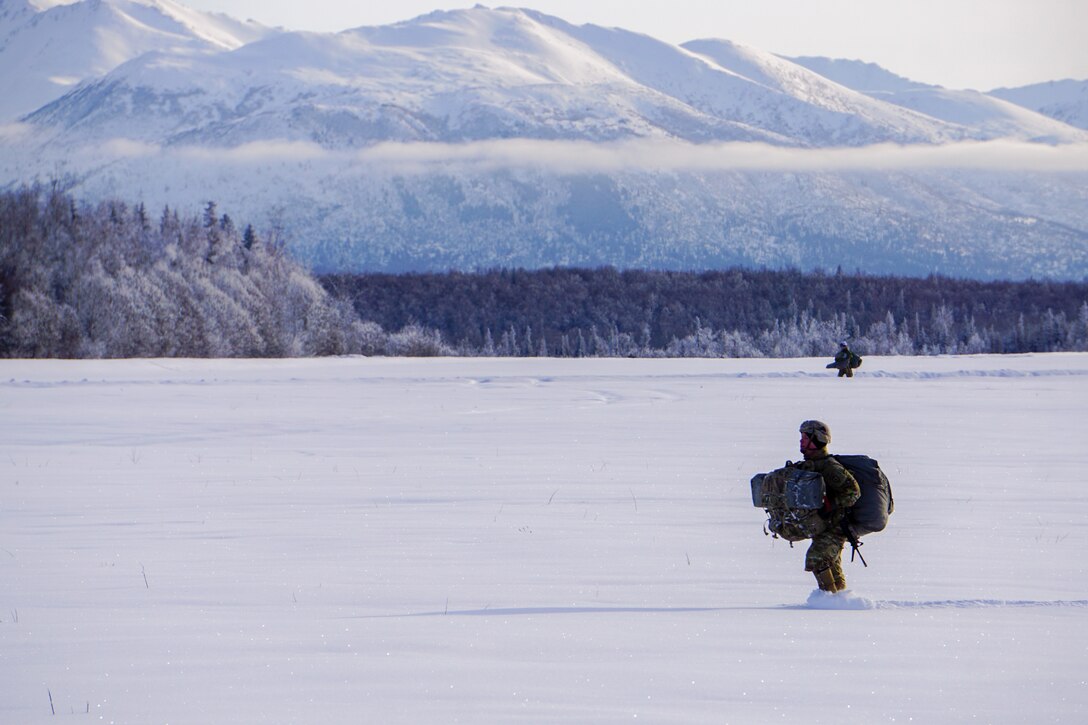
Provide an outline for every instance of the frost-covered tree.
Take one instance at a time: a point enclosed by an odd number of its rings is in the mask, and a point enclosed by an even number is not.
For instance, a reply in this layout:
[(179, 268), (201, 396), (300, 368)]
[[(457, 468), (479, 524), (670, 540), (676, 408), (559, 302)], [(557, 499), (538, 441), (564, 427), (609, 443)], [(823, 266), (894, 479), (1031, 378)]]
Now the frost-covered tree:
[(275, 215), (260, 236), (251, 224), (237, 223), (210, 201), (197, 215), (164, 205), (157, 224), (150, 223), (143, 205), (110, 200), (94, 205), (80, 204), (58, 185), (0, 192), (0, 356), (116, 357), (121, 356), (294, 356), (348, 354), (446, 354), (598, 356), (831, 356), (844, 338), (862, 355), (1088, 350), (1088, 282), (983, 282), (932, 277), (921, 279), (766, 270), (688, 272), (600, 269), (491, 270), (472, 274), (341, 275), (318, 280), (286, 255), (283, 221)]
[[(287, 257), (280, 246), (259, 244), (251, 225), (241, 237), (233, 221), (209, 201), (202, 219), (181, 216), (176, 208), (164, 207), (157, 229), (150, 223), (142, 204), (132, 208), (116, 200), (92, 206), (81, 205), (55, 188), (48, 191), (38, 187), (0, 194), (0, 355), (33, 357), (288, 356), (347, 354), (384, 354), (391, 345), (380, 325), (362, 320), (348, 301), (333, 297), (309, 272)], [(449, 354), (438, 332), (421, 328), (404, 333), (393, 347), (401, 354)]]

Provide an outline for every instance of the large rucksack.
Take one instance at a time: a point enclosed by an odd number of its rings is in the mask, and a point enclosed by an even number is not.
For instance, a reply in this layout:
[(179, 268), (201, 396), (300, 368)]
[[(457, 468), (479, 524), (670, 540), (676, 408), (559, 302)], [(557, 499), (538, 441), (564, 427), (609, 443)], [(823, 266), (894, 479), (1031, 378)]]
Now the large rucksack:
[[(770, 532), (791, 542), (811, 538), (827, 529), (826, 521), (818, 514), (824, 503), (825, 485), (820, 474), (791, 466), (787, 466), (764, 474), (758, 474), (751, 479), (753, 505), (765, 509), (768, 516), (767, 528)], [(833, 455), (858, 481), (861, 494), (859, 499), (847, 512), (847, 520), (856, 535), (860, 536), (881, 531), (886, 527), (889, 515), (895, 510), (890, 483), (875, 459), (865, 455)]]
[(826, 530), (827, 523), (819, 514), (825, 499), (825, 486), (822, 476), (818, 473), (791, 466), (787, 466), (767, 473), (756, 474), (751, 480), (753, 506), (765, 509), (767, 516), (766, 530), (791, 542), (809, 539)]
[(894, 510), (894, 502), (890, 482), (876, 460), (866, 455), (844, 455), (836, 454), (832, 456), (841, 463), (856, 479), (861, 491), (861, 497), (847, 512), (847, 519), (858, 536), (882, 531), (886, 527), (890, 515)]

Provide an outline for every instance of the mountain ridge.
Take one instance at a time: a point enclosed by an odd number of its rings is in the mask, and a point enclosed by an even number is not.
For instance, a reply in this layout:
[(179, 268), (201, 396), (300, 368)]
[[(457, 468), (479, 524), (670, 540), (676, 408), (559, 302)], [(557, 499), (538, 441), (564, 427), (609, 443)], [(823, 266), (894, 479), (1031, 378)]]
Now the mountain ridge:
[[(792, 61), (834, 80), (838, 83), (876, 99), (955, 124), (987, 129), (993, 136), (1003, 136), (1010, 133), (1025, 132), (1033, 140), (1044, 142), (1061, 142), (1067, 133), (1066, 126), (1087, 129), (1088, 113), (1069, 112), (1067, 105), (1052, 99), (1049, 105), (1044, 101), (1017, 103), (1017, 93), (1014, 89), (1004, 93), (997, 90), (986, 93), (970, 90), (947, 89), (940, 86), (917, 83), (869, 63), (817, 57), (791, 59)], [(1082, 91), (1083, 97), (1088, 99), (1088, 91)], [(1081, 88), (1088, 88), (1086, 81)]]
[(0, 119), (15, 119), (53, 101), (83, 81), (106, 74), (125, 62), (151, 51), (215, 51), (240, 47), (273, 31), (251, 21), (241, 22), (222, 14), (202, 13), (170, 0), (88, 0), (65, 5), (56, 5), (40, 11), (28, 0), (6, 0), (0, 9), (0, 65), (6, 71), (0, 78)]
[[(188, 53), (189, 47), (139, 55), (92, 81), (100, 107), (136, 106), (140, 99), (187, 95), (185, 122), (224, 115), (254, 132), (254, 124), (243, 118), (254, 88), (273, 95), (281, 88), (283, 114), (335, 109), (341, 120), (353, 114), (364, 127), (395, 107), (411, 116), (398, 140), (459, 141), (491, 137), (616, 139), (626, 137), (663, 136), (698, 141), (755, 140), (798, 146), (863, 145), (874, 143), (933, 143), (1014, 136), (1057, 143), (1085, 140), (1088, 133), (1025, 111), (1016, 112), (1004, 101), (931, 87), (921, 102), (914, 88), (906, 97), (850, 89), (778, 56), (723, 41), (694, 41), (678, 47), (616, 27), (574, 26), (536, 11), (507, 8), (491, 10), (478, 6), (470, 10), (440, 11), (389, 26), (350, 29), (336, 34), (272, 33), (229, 52)], [(64, 127), (68, 101), (62, 98), (27, 116), (31, 122)], [(99, 137), (126, 136), (134, 127), (126, 117), (98, 114)], [(989, 127), (962, 109), (987, 104), (1005, 107), (1000, 124)], [(104, 6), (156, 8), (169, 0), (109, 0)], [(276, 129), (287, 138), (319, 137), (317, 130)], [(89, 118), (80, 114), (81, 132), (88, 132)], [(86, 106), (90, 92), (83, 89), (79, 105)], [(136, 139), (163, 141), (139, 132)], [(192, 139), (198, 130), (187, 127), (185, 137)], [(188, 79), (178, 68), (190, 64)], [(211, 94), (204, 82), (217, 86)]]
[[(875, 67), (866, 72), (889, 88), (851, 88), (860, 72), (828, 78), (795, 61), (718, 38), (676, 46), (629, 30), (571, 23), (533, 10), (476, 8), (435, 12), (388, 26), (355, 28), (331, 34), (260, 30), (260, 38), (229, 49), (188, 41), (138, 54), (24, 116), (0, 162), (0, 185), (64, 178), (93, 199), (113, 194), (155, 205), (200, 205), (210, 200), (289, 236), (295, 254), (320, 271), (436, 269), (568, 264), (694, 268), (736, 265), (856, 268), (983, 277), (1082, 276), (1088, 273), (1088, 167), (1047, 171), (1055, 146), (1084, 147), (1088, 133), (996, 98), (917, 84)], [(97, 0), (101, 5), (162, 10), (165, 0)], [(1016, 165), (1024, 153), (1040, 160), (1040, 167)], [(840, 169), (827, 158), (852, 159)], [(974, 159), (960, 169), (957, 153)]]

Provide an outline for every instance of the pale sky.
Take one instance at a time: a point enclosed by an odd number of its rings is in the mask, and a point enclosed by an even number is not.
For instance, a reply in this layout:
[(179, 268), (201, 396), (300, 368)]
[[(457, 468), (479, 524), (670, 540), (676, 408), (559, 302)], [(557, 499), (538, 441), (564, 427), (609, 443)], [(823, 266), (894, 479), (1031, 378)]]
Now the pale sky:
[[(869, 61), (916, 81), (941, 85), (949, 88), (986, 90), (1067, 78), (1088, 79), (1088, 0), (522, 0), (483, 3), (491, 7), (529, 7), (576, 24), (591, 23), (641, 32), (672, 43), (707, 37), (722, 38), (787, 56), (816, 55)], [(475, 3), (423, 0), (179, 0), (186, 5), (293, 30), (337, 31), (365, 25), (380, 25), (409, 19), (433, 10), (469, 7)]]

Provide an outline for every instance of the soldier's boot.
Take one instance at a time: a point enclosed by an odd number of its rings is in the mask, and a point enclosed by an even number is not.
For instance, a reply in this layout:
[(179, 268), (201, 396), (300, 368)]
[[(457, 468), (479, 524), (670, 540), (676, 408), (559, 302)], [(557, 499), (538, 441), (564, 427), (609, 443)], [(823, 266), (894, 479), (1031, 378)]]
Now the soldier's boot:
[(847, 587), (846, 578), (841, 566), (833, 566), (831, 569), (834, 581), (836, 587), (836, 591), (844, 591)]
[(833, 572), (831, 567), (827, 567), (813, 572), (820, 590), (830, 593), (834, 593), (838, 590)]

